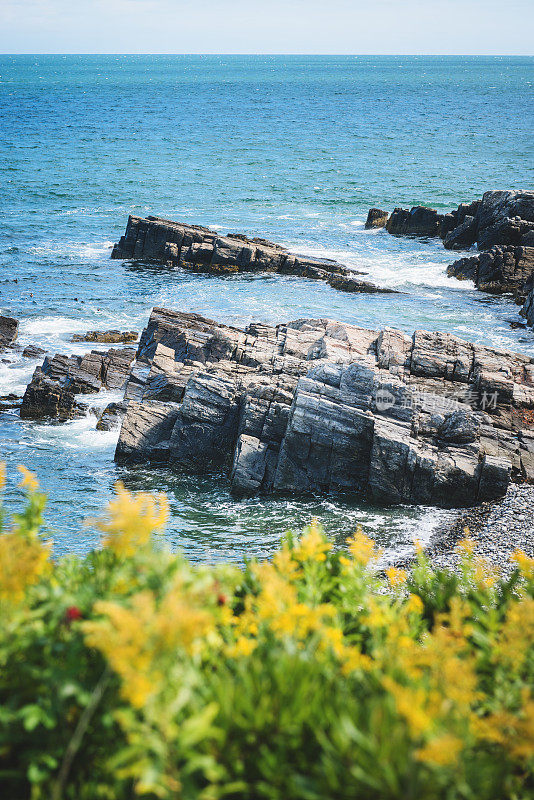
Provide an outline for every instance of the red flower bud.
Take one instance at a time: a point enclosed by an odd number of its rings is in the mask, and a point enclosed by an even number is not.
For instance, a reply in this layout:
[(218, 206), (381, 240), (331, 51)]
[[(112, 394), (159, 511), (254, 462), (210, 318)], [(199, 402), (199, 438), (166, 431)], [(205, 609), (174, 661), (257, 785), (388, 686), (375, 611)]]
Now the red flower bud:
[(225, 605), (227, 602), (227, 596), (221, 593), (217, 595), (217, 603), (220, 607), (221, 606)]
[(83, 616), (81, 610), (76, 606), (71, 606), (67, 608), (65, 616), (68, 623), (81, 619)]

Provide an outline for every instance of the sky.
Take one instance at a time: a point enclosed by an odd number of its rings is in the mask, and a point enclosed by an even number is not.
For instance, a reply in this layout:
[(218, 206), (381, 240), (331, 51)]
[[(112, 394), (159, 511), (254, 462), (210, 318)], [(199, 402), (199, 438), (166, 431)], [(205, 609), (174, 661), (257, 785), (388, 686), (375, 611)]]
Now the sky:
[(534, 0), (0, 0), (0, 53), (301, 53), (324, 54), (458, 54), (533, 55)]

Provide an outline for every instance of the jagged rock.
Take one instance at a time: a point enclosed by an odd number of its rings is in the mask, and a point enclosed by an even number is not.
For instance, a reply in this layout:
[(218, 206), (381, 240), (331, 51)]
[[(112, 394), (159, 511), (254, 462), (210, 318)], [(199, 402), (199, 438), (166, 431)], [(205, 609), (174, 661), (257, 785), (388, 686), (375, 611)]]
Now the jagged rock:
[(31, 345), (27, 345), (22, 352), (22, 356), (26, 358), (40, 358), (45, 354), (45, 350), (37, 346)]
[(145, 219), (129, 216), (125, 234), (113, 248), (112, 258), (127, 258), (148, 260), (179, 267), (187, 270), (218, 275), (240, 272), (273, 272), (326, 281), (339, 290), (353, 292), (379, 292), (394, 293), (393, 290), (381, 289), (370, 283), (355, 279), (356, 273), (334, 260), (308, 257), (290, 253), (284, 247), (260, 238), (249, 239), (242, 234), (230, 234), (222, 237), (216, 232), (202, 226), (188, 225), (150, 216)]
[(284, 492), (357, 492), (384, 503), (412, 502), (447, 506), (467, 505), (504, 494), (511, 478), (534, 480), (534, 361), (530, 358), (472, 344), (447, 334), (418, 331), (411, 337), (394, 330), (374, 331), (329, 320), (300, 320), (275, 327), (254, 323), (242, 331), (195, 315), (156, 308), (141, 336), (137, 357), (136, 395), (137, 400), (129, 403), (117, 446), (116, 459), (128, 462), (162, 462), (180, 471), (205, 473), (216, 468), (228, 473), (233, 494)]
[(14, 318), (0, 315), (0, 353), (13, 344), (17, 337), (18, 331), (18, 321)]
[(534, 247), (495, 246), (477, 256), (460, 259), (447, 268), (447, 274), (462, 279), (470, 279), (474, 281), (477, 288), (487, 292), (498, 294), (507, 292), (514, 293), (519, 300), (525, 293), (525, 285), (528, 279), (534, 272)]
[(26, 420), (55, 419), (59, 421), (64, 421), (78, 416), (82, 413), (76, 403), (75, 394), (59, 382), (45, 375), (38, 369), (34, 374), (31, 382), (26, 389), (20, 409), (20, 418)]
[(112, 402), (106, 407), (99, 418), (96, 425), (96, 429), (102, 431), (109, 431), (114, 429), (120, 427), (127, 410), (127, 402)]
[(396, 235), (408, 235), (430, 237), (438, 236), (440, 232), (443, 215), (439, 214), (436, 210), (422, 206), (415, 206), (409, 210), (400, 208), (396, 208), (387, 221), (386, 228), (389, 233)]
[(530, 326), (534, 327), (534, 271), (526, 282), (524, 287), (525, 295), (525, 299), (520, 313), (526, 320)]
[(138, 338), (138, 333), (135, 331), (126, 331), (111, 330), (107, 331), (88, 331), (84, 334), (74, 334), (71, 338), (71, 342), (82, 342), (105, 343), (127, 343), (136, 342)]
[(474, 216), (466, 216), (462, 223), (449, 232), (444, 237), (444, 247), (447, 249), (458, 250), (469, 249), (475, 243), (477, 234), (477, 225)]
[(128, 348), (110, 350), (106, 352), (93, 351), (81, 357), (58, 354), (51, 358), (46, 357), (41, 367), (36, 369), (24, 395), (21, 407), (21, 418), (28, 419), (45, 418), (56, 418), (60, 420), (80, 414), (80, 409), (72, 399), (78, 394), (87, 394), (98, 393), (102, 388), (117, 389), (124, 387), (129, 377), (131, 365), (135, 357), (135, 350)]
[(371, 208), (368, 213), (367, 219), (365, 225), (365, 229), (380, 228), (385, 227), (389, 218), (389, 213), (380, 209), (376, 208)]

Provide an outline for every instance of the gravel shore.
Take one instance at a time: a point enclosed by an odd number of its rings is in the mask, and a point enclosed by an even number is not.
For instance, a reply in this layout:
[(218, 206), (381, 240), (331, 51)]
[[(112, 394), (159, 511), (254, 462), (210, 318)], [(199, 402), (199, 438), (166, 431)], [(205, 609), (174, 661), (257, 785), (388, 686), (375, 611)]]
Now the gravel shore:
[(468, 528), (472, 537), (477, 541), (477, 553), (500, 568), (502, 575), (509, 573), (513, 567), (509, 558), (518, 547), (529, 556), (534, 558), (534, 486), (512, 484), (505, 497), (501, 500), (485, 503), (475, 508), (459, 512), (453, 523), (438, 528), (433, 535), (426, 551), (435, 565), (454, 569), (458, 563), (458, 556), (455, 550), (455, 544), (464, 537), (464, 529)]

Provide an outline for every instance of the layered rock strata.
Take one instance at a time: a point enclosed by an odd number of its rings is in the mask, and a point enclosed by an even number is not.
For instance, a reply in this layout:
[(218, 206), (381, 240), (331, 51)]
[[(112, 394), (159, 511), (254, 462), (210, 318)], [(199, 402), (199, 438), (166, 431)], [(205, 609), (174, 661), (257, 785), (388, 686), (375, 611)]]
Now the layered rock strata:
[(112, 258), (124, 258), (154, 261), (171, 266), (178, 266), (189, 271), (221, 275), (242, 272), (271, 272), (325, 281), (335, 288), (342, 291), (364, 293), (395, 293), (394, 290), (377, 287), (371, 283), (357, 278), (356, 273), (334, 260), (309, 257), (291, 253), (282, 246), (260, 238), (250, 239), (241, 234), (230, 234), (223, 236), (205, 227), (180, 223), (155, 217), (142, 218), (129, 216), (125, 234), (113, 248)]
[(193, 474), (218, 469), (228, 474), (234, 495), (277, 492), (306, 493), (327, 492), (364, 495), (382, 503), (421, 503), (448, 506), (469, 505), (504, 494), (511, 479), (534, 481), (534, 363), (530, 358), (474, 345), (446, 334), (417, 331), (412, 337), (391, 329), (375, 331), (326, 320), (300, 320), (274, 327), (254, 323), (242, 331), (195, 315), (155, 308), (140, 341), (136, 361), (126, 387), (127, 408), (116, 450), (116, 460), (128, 463), (156, 463)]

